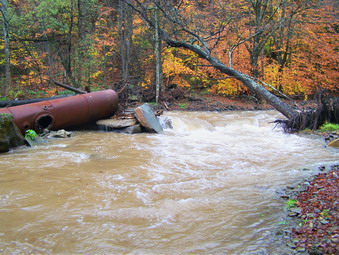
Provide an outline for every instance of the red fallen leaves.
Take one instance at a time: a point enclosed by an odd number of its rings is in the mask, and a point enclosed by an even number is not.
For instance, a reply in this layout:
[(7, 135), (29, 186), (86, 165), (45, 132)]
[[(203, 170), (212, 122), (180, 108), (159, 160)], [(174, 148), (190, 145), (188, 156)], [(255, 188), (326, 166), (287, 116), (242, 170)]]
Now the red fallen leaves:
[(305, 247), (310, 254), (339, 254), (339, 214), (338, 210), (339, 204), (339, 166), (334, 166), (329, 173), (321, 173), (315, 177), (306, 188), (306, 190), (300, 193), (297, 198), (297, 204), (301, 211), (300, 217), (301, 221), (298, 227), (292, 230), (292, 237), (296, 242), (297, 247)]

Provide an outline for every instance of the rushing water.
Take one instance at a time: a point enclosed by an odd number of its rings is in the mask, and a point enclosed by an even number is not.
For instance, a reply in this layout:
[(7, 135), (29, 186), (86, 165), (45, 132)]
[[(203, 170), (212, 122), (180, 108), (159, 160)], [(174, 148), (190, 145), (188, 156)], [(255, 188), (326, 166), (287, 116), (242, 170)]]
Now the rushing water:
[(312, 174), (319, 165), (338, 162), (339, 156), (338, 150), (325, 147), (321, 139), (284, 134), (270, 122), (280, 115), (273, 111), (260, 112), (232, 112), (220, 113), (170, 112), (165, 114), (172, 119), (174, 128), (161, 134), (141, 134), (131, 135), (102, 132), (76, 132), (72, 138), (54, 141), (39, 147), (18, 149), (0, 156), (0, 253), (9, 254), (32, 253), (135, 254), (284, 254), (285, 244), (275, 234), (282, 216), (283, 203), (276, 191)]

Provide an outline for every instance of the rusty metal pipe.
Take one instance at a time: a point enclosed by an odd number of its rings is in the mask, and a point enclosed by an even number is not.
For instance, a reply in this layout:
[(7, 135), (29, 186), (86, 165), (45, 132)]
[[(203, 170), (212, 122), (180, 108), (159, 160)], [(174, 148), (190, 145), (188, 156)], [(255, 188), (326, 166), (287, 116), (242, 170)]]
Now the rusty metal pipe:
[(112, 90), (105, 90), (103, 91), (95, 92), (58, 99), (11, 107), (0, 109), (0, 113), (9, 113), (13, 115), (14, 121), (22, 133), (24, 134), (27, 129), (32, 129), (38, 132), (40, 132), (47, 128), (51, 130), (56, 130), (84, 124), (94, 121), (112, 116), (117, 109), (119, 100), (116, 92)]

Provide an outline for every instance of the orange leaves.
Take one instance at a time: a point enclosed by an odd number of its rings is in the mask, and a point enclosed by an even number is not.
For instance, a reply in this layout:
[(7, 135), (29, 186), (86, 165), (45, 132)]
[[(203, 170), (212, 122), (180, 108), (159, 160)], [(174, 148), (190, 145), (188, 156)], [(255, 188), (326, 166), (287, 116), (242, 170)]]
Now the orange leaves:
[[(192, 54), (190, 52), (173, 48), (166, 48), (164, 52), (164, 56), (163, 69), (164, 78), (169, 82), (167, 83), (173, 83), (179, 86), (180, 87), (188, 87), (190, 86), (186, 79), (190, 76), (195, 74), (194, 70), (189, 66), (189, 61), (191, 58), (190, 56), (184, 57), (182, 56), (185, 54)], [(181, 55), (181, 57), (178, 56)]]
[(318, 23), (306, 23), (304, 26), (306, 33), (301, 33), (298, 42), (298, 46), (299, 51), (294, 54), (293, 61), (290, 66), (290, 70), (285, 70), (284, 77), (285, 81), (289, 79), (298, 82), (300, 85), (300, 91), (306, 95), (310, 95), (315, 93), (322, 89), (338, 93), (339, 89), (338, 82), (339, 84), (339, 58), (337, 50), (339, 38), (339, 34), (333, 31), (334, 24)]
[(43, 90), (46, 94), (46, 97), (51, 97), (57, 95), (59, 90), (58, 88), (42, 88), (42, 92)]

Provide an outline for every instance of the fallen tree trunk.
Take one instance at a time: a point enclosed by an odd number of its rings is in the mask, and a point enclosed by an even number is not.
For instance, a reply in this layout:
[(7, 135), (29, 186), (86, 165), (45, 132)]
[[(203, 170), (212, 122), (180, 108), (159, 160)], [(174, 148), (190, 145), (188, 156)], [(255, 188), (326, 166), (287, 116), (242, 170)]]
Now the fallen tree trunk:
[[(177, 40), (176, 38), (169, 33), (167, 33), (164, 29), (160, 29), (161, 39), (165, 41), (169, 46), (180, 48), (184, 48), (189, 50), (197, 54), (201, 58), (207, 60), (214, 68), (227, 75), (238, 80), (244, 84), (248, 88), (264, 98), (271, 105), (289, 119), (294, 117), (298, 115), (298, 111), (291, 106), (285, 103), (276, 96), (255, 81), (254, 79), (247, 75), (230, 67), (227, 66), (215, 57), (211, 55), (211, 50), (207, 48), (207, 43), (200, 37), (193, 32), (188, 30), (185, 30), (186, 33), (194, 37), (195, 41), (199, 41), (203, 46), (203, 48), (196, 44), (186, 41)], [(136, 5), (133, 4), (133, 1), (125, 0), (152, 28), (156, 28), (154, 23), (147, 14), (147, 10), (140, 1), (135, 1)], [(161, 10), (165, 12), (163, 7)], [(175, 21), (174, 24), (179, 25)], [(169, 16), (165, 14), (166, 17), (170, 17)], [(173, 22), (172, 20), (169, 21)]]
[(67, 96), (53, 96), (55, 97), (45, 98), (32, 99), (24, 100), (12, 100), (0, 101), (0, 108), (16, 106), (21, 105), (33, 103), (45, 101), (52, 100), (65, 97)]
[(88, 92), (80, 89), (78, 89), (73, 87), (66, 84), (64, 84), (54, 80), (52, 80), (55, 85), (62, 87), (66, 89), (74, 92), (78, 94), (85, 94)]
[[(326, 112), (323, 105), (319, 105), (318, 109), (304, 111), (291, 106), (280, 99), (258, 83), (256, 79), (237, 70), (233, 69), (232, 65), (228, 66), (221, 62), (217, 57), (212, 55), (213, 47), (209, 46), (205, 38), (195, 31), (190, 29), (185, 20), (178, 9), (177, 5), (173, 4), (167, 0), (165, 5), (160, 1), (153, 0), (152, 3), (160, 9), (166, 21), (172, 24), (172, 28), (171, 26), (166, 27), (166, 29), (172, 29), (172, 31), (168, 31), (164, 29), (160, 29), (160, 33), (161, 39), (165, 41), (170, 47), (184, 48), (193, 52), (203, 59), (209, 62), (211, 66), (230, 77), (238, 80), (250, 90), (263, 98), (278, 111), (284, 115), (287, 119), (278, 122), (284, 125), (285, 130), (290, 131), (298, 131), (307, 128), (313, 129), (318, 127), (326, 121), (331, 121), (330, 118), (324, 118), (325, 113), (338, 116), (338, 110), (327, 108)], [(147, 4), (142, 1), (134, 0), (124, 0), (127, 4), (133, 8), (150, 27), (155, 28), (155, 24), (148, 12)], [(181, 37), (176, 36), (176, 30), (182, 32)], [(215, 38), (218, 40), (221, 38)], [(205, 37), (209, 38), (210, 36)]]
[[(54, 96), (56, 97), (44, 98), (33, 99), (23, 100), (12, 100), (0, 101), (0, 108), (15, 106), (33, 103), (45, 101), (52, 100), (65, 97), (67, 96)], [(56, 85), (71, 91), (76, 93), (79, 94), (86, 94), (87, 92), (88, 91), (81, 90), (73, 87), (66, 84), (61, 83), (57, 81), (53, 80), (53, 83)]]

